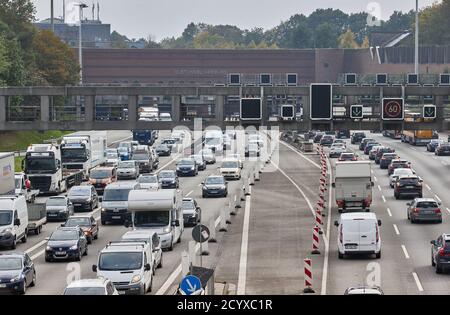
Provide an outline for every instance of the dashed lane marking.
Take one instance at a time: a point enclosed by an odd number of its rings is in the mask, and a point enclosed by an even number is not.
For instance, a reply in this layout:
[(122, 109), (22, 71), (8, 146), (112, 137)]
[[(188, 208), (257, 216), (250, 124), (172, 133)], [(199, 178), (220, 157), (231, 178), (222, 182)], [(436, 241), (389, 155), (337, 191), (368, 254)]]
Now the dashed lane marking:
[(409, 253), (408, 252), (405, 246), (406, 245), (401, 245), (401, 247), (403, 251), (404, 255), (406, 259), (410, 259)]

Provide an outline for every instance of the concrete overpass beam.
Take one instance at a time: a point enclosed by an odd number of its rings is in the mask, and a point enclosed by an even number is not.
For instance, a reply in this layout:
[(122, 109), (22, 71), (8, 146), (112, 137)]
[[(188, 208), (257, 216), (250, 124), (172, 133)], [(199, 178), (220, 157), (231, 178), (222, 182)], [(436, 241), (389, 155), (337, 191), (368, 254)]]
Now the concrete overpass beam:
[(6, 113), (7, 97), (5, 96), (0, 96), (0, 124), (6, 122)]
[(40, 99), (40, 120), (43, 122), (49, 122), (50, 112), (50, 97), (48, 96), (41, 96)]
[(223, 121), (224, 119), (224, 112), (225, 96), (221, 95), (217, 95), (215, 101), (215, 119), (218, 121)]
[(172, 114), (171, 112), (172, 121), (177, 122), (181, 121), (180, 120), (181, 104), (181, 96), (179, 95), (175, 95), (177, 96), (172, 96), (172, 109), (171, 107)]
[(85, 121), (91, 123), (89, 122), (94, 122), (95, 118), (95, 96), (93, 95), (89, 95), (84, 97), (85, 115)]
[(135, 123), (137, 120), (137, 112), (138, 100), (138, 96), (136, 95), (129, 95), (128, 98), (128, 121), (131, 123)]

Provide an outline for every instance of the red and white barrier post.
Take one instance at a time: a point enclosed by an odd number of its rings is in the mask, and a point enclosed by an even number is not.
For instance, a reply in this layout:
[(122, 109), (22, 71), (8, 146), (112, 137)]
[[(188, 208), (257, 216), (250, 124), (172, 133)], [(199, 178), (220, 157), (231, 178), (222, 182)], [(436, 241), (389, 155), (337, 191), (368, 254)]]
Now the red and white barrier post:
[(315, 293), (315, 292), (312, 287), (313, 287), (313, 281), (312, 266), (311, 259), (307, 258), (305, 259), (304, 260), (304, 276), (305, 284), (304, 288), (303, 293), (310, 294)]
[(320, 254), (319, 247), (319, 229), (316, 225), (313, 229), (313, 236), (312, 249), (311, 254), (314, 255), (318, 255)]

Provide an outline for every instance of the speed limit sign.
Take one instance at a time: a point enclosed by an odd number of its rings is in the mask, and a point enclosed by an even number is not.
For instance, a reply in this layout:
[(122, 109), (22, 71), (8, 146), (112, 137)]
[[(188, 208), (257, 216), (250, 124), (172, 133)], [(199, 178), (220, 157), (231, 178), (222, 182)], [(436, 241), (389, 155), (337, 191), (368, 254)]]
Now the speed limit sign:
[(382, 120), (403, 120), (404, 118), (404, 99), (402, 98), (383, 98), (382, 101)]

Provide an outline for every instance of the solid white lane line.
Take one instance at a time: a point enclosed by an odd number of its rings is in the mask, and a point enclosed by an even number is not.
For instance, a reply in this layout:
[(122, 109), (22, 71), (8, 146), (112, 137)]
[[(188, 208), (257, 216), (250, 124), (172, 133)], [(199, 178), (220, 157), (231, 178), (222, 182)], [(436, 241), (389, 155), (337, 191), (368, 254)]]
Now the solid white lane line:
[(283, 141), (280, 141), (280, 142), (292, 151), (306, 160), (318, 168), (321, 169), (321, 166), (307, 157), (296, 150), (295, 148)]
[(396, 224), (393, 224), (393, 225), (396, 235), (400, 235), (400, 232)]
[(392, 214), (390, 208), (387, 208), (388, 215), (391, 217), (392, 217)]
[(161, 167), (154, 173), (159, 174), (159, 172), (167, 167), (175, 161), (176, 161), (179, 156), (179, 154), (176, 154), (171, 160)]
[(428, 190), (431, 191), (432, 190), (430, 186), (427, 184), (425, 185)]
[(402, 249), (406, 259), (410, 259), (409, 253), (408, 252), (405, 246), (406, 245), (401, 245)]
[(44, 243), (45, 245), (47, 241), (46, 240), (42, 240), (42, 241), (38, 243), (32, 247), (26, 250), (25, 253), (29, 254), (30, 253), (37, 249), (38, 248), (44, 245)]
[(189, 197), (194, 191), (193, 190), (189, 192), (185, 195), (185, 197)]
[(384, 195), (382, 195), (382, 199), (384, 203), (386, 203), (386, 199)]
[[(246, 287), (247, 267), (248, 249), (249, 227), (250, 218), (251, 202), (251, 196), (247, 196), (246, 199), (243, 226), (241, 245), (240, 257), (238, 278), (237, 295), (245, 295)], [(249, 190), (251, 194), (251, 185)]]
[(30, 257), (32, 261), (33, 260), (34, 260), (39, 257), (45, 253), (45, 250), (41, 250), (41, 251), (34, 255)]
[(413, 272), (412, 274), (415, 281), (418, 289), (420, 291), (418, 292), (423, 292), (424, 290), (420, 281), (418, 277), (417, 273)]
[(450, 214), (450, 209), (448, 208), (446, 208), (447, 212), (449, 212)]
[[(164, 295), (177, 278), (180, 275), (182, 271), (182, 267), (181, 263), (180, 263), (175, 270), (171, 273), (167, 279), (157, 292), (156, 291), (155, 295)], [(215, 221), (215, 228), (219, 225), (220, 221), (220, 215)], [(200, 247), (197, 243), (196, 250)]]
[(435, 197), (438, 202), (442, 202), (442, 201), (436, 193), (435, 196)]
[(381, 188), (381, 186), (379, 184), (377, 187), (380, 192), (382, 191)]
[[(331, 187), (329, 190), (329, 199), (327, 224), (326, 239), (324, 242), (325, 246), (325, 252), (323, 269), (322, 278), (321, 295), (326, 295), (327, 285), (328, 268), (329, 254), (329, 247), (331, 220), (332, 199), (333, 195), (333, 190)], [(330, 170), (330, 182), (332, 182), (332, 166), (328, 158), (327, 160), (328, 167)]]

